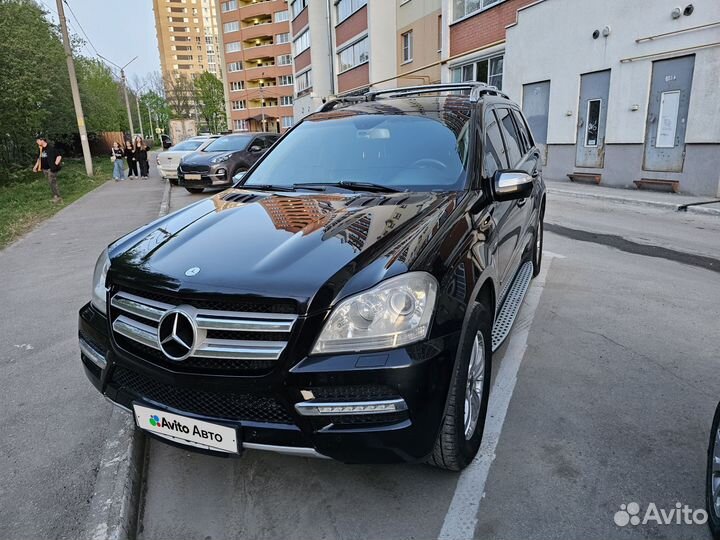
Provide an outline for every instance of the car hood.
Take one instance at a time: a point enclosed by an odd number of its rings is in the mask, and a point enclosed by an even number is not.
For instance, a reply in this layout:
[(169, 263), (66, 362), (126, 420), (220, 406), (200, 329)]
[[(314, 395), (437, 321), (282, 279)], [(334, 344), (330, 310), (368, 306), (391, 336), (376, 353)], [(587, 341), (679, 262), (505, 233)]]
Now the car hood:
[(292, 299), (298, 303), (302, 312), (326, 309), (338, 296), (342, 297), (371, 286), (384, 278), (409, 270), (456, 206), (459, 193), (337, 194), (275, 194), (247, 190), (231, 189), (159, 220), (119, 240), (110, 249), (111, 260), (110, 281), (136, 288), (179, 292)]
[(197, 151), (187, 155), (183, 157), (181, 163), (184, 165), (209, 165), (212, 158), (223, 155), (235, 153), (233, 152), (211, 152)]

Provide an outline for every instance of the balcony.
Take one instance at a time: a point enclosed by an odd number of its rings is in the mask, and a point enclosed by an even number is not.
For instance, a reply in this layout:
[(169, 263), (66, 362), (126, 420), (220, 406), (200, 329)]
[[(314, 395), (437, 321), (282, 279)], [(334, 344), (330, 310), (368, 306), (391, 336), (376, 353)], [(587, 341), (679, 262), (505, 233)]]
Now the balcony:
[[(274, 40), (272, 35), (263, 35), (265, 36), (260, 36), (254, 39), (247, 39), (242, 42), (243, 50), (247, 51), (257, 47), (262, 47), (272, 45), (274, 44)], [(250, 54), (249, 52), (245, 54)]]
[(246, 54), (246, 56), (244, 67), (246, 70), (258, 68), (263, 67), (275, 67), (275, 56), (263, 56), (252, 58), (248, 58)]
[(251, 17), (247, 17), (241, 20), (241, 29), (250, 28), (263, 25), (272, 24), (273, 20), (271, 15), (267, 14)]

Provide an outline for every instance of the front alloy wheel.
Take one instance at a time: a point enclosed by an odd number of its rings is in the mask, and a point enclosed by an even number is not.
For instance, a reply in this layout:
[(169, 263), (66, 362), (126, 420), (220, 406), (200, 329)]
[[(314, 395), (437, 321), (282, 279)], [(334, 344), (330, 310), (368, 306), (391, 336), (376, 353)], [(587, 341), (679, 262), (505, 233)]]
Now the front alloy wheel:
[(713, 420), (708, 448), (706, 479), (706, 503), (708, 515), (708, 524), (715, 539), (720, 540), (720, 404), (718, 404)]
[(484, 340), (482, 332), (478, 332), (475, 337), (468, 367), (468, 371), (465, 398), (464, 425), (465, 439), (470, 440), (475, 433), (483, 401), (484, 393), (485, 359), (485, 351)]

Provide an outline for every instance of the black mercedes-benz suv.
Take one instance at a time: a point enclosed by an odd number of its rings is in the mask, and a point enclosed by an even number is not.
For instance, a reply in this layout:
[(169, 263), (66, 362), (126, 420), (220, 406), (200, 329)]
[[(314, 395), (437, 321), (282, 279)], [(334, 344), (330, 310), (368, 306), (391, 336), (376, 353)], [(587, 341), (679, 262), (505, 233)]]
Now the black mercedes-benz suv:
[(331, 101), (296, 125), (230, 189), (160, 219), (115, 241), (102, 253), (95, 268), (92, 301), (80, 309), (79, 332), (82, 363), (91, 382), (113, 403), (133, 413), (138, 427), (168, 442), (230, 456), (248, 448), (328, 457), (347, 462), (425, 462), (456, 471), (470, 463), (480, 447), (488, 402), (492, 354), (506, 338), (531, 278), (541, 266), (545, 193), (538, 150), (519, 107), (496, 89), (476, 82), (384, 90)]

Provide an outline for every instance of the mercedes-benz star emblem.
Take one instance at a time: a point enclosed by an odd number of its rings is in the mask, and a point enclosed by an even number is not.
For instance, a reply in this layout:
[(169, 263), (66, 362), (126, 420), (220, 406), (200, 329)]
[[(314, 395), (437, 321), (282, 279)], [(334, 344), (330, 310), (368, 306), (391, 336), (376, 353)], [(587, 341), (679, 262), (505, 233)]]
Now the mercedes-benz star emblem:
[(158, 331), (158, 336), (159, 346), (163, 353), (170, 359), (176, 361), (182, 361), (189, 357), (194, 351), (197, 341), (197, 328), (193, 317), (181, 308), (175, 308), (165, 313), (159, 322)]
[(200, 272), (200, 268), (198, 267), (192, 267), (188, 269), (187, 269), (185, 273), (186, 276), (191, 277), (196, 275)]

